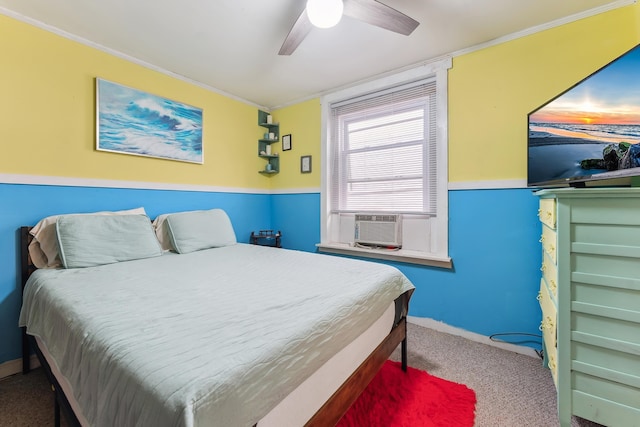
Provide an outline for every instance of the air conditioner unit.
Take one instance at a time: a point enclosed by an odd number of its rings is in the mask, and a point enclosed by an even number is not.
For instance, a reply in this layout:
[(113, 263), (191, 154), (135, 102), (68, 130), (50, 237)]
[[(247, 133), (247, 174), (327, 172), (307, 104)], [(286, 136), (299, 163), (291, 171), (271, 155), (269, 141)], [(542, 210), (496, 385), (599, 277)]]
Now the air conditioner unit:
[(402, 219), (400, 214), (355, 214), (355, 244), (400, 248), (402, 244)]

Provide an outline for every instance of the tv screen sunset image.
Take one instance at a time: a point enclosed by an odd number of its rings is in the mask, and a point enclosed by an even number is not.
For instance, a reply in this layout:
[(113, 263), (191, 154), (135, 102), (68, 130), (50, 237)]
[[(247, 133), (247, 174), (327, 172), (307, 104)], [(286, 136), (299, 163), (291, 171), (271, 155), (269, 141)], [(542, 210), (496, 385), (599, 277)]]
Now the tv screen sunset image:
[(640, 90), (640, 45), (607, 65), (542, 107), (529, 114), (528, 145), (528, 185), (563, 180), (567, 180), (600, 174), (604, 177), (624, 174), (624, 170), (640, 166)]

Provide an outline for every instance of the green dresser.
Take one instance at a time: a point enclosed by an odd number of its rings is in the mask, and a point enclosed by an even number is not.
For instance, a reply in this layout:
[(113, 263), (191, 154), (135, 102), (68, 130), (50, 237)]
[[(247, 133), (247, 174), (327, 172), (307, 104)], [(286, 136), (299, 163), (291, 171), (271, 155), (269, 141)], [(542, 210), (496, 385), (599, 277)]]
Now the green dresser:
[(542, 224), (541, 242), (543, 255), (540, 293), (538, 297), (542, 310), (541, 330), (543, 334), (544, 363), (550, 368), (558, 393), (558, 409), (561, 426), (570, 426), (571, 416), (575, 415), (608, 426), (640, 426), (640, 188), (564, 188), (535, 192), (540, 198), (539, 218)]

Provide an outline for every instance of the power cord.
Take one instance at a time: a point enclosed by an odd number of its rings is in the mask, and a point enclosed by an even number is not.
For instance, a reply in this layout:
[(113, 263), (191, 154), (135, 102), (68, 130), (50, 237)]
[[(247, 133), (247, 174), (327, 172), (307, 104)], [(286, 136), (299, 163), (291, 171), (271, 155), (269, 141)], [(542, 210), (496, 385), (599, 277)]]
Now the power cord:
[[(542, 336), (538, 334), (534, 334), (521, 332), (507, 332), (503, 333), (498, 333), (490, 335), (489, 339), (493, 341), (512, 344), (513, 342), (497, 338), (501, 336), (522, 336), (535, 337), (540, 339), (540, 346), (541, 344)], [(542, 360), (544, 355), (542, 349), (533, 349)]]

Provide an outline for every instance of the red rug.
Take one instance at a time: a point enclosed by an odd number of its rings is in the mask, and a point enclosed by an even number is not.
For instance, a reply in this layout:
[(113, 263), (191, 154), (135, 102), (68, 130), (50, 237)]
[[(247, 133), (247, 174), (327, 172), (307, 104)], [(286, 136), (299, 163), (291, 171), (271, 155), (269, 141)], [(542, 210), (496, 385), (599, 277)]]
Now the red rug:
[(387, 361), (362, 394), (338, 423), (337, 427), (472, 427), (474, 423), (476, 397), (474, 391), (463, 385), (435, 377), (423, 371), (409, 367), (407, 373), (403, 372), (399, 362)]

